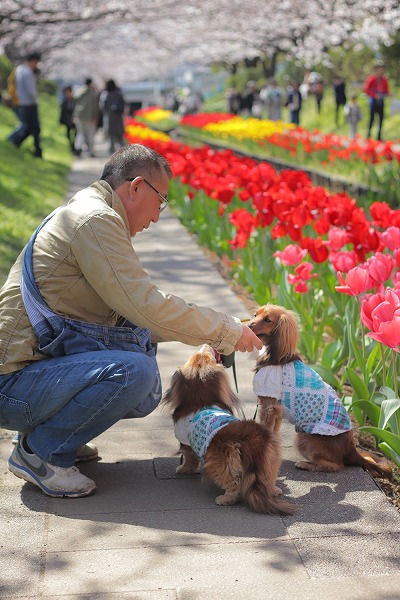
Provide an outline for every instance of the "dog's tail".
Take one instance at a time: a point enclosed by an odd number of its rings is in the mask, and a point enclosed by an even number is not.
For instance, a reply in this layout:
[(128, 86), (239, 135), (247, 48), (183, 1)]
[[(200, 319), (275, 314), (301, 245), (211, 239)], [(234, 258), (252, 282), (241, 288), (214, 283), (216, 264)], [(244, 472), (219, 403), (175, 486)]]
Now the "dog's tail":
[(355, 447), (351, 449), (351, 450), (346, 457), (346, 464), (353, 466), (360, 466), (369, 472), (373, 477), (384, 478), (391, 480), (393, 479), (393, 474), (391, 469), (388, 465), (380, 464), (376, 462), (371, 454), (365, 451), (361, 453)]
[(277, 495), (273, 495), (271, 490), (259, 479), (255, 473), (245, 473), (243, 481), (242, 496), (244, 501), (250, 508), (256, 512), (264, 514), (283, 515), (292, 515), (296, 510), (295, 505)]
[(296, 506), (287, 500), (279, 496), (279, 491), (275, 485), (277, 471), (280, 465), (280, 448), (279, 441), (275, 434), (267, 430), (260, 432), (260, 436), (264, 438), (263, 445), (259, 452), (265, 456), (257, 458), (254, 452), (254, 445), (251, 450), (246, 443), (241, 445), (242, 475), (242, 487), (241, 494), (244, 502), (251, 508), (258, 513), (283, 515), (292, 515), (296, 510)]

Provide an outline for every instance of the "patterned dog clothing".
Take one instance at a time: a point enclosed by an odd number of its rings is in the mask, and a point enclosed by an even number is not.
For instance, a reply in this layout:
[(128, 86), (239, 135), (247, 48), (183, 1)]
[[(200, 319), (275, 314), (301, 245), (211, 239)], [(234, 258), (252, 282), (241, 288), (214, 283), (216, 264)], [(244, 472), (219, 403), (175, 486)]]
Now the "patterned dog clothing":
[(175, 423), (175, 436), (182, 444), (189, 445), (202, 462), (208, 447), (212, 439), (218, 431), (233, 421), (239, 421), (239, 419), (233, 416), (229, 411), (214, 406), (210, 406), (182, 418)]
[(345, 408), (332, 387), (322, 380), (318, 373), (300, 361), (295, 361), (284, 365), (268, 365), (260, 369), (253, 378), (253, 390), (257, 396), (262, 396), (276, 398), (280, 404), (284, 406), (286, 419), (295, 424), (296, 432), (334, 436), (352, 429), (351, 421)]

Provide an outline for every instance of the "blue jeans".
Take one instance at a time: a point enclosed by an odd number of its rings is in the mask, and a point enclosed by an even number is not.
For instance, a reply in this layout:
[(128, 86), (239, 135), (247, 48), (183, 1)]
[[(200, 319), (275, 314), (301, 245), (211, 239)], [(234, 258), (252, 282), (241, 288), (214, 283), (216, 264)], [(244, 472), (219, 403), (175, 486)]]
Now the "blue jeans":
[(62, 467), (68, 467), (74, 464), (77, 448), (99, 435), (129, 413), (129, 417), (144, 417), (157, 407), (158, 401), (151, 393), (157, 382), (158, 370), (155, 358), (144, 353), (119, 350), (101, 350), (36, 361), (17, 372), (0, 376), (0, 425), (4, 428), (28, 433), (27, 440), (33, 452), (44, 461)]
[(33, 136), (35, 149), (38, 153), (41, 153), (40, 136), (40, 125), (37, 105), (32, 105), (28, 106), (16, 106), (16, 114), (20, 120), (20, 124), (15, 129), (9, 136), (8, 139), (18, 147), (22, 144), (25, 139), (31, 135)]

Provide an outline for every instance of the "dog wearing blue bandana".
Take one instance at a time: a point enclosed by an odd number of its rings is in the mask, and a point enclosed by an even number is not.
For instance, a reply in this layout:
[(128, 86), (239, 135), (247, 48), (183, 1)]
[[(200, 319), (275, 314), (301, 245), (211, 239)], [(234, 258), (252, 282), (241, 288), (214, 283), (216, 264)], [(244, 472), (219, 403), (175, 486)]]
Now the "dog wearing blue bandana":
[[(244, 420), (235, 416), (234, 412), (242, 412), (240, 401), (230, 387), (228, 378), (223, 366), (217, 363), (213, 349), (206, 345), (191, 356), (186, 363), (173, 374), (169, 388), (163, 397), (163, 403), (172, 410), (172, 416), (183, 459), (176, 472), (182, 474), (199, 472), (199, 469), (225, 491), (214, 500), (219, 505), (233, 505), (241, 500), (258, 513), (286, 515), (294, 513), (295, 506), (279, 496), (281, 490), (275, 486), (281, 462), (281, 447), (279, 434), (252, 420)], [(281, 419), (279, 406), (276, 411), (277, 420)]]

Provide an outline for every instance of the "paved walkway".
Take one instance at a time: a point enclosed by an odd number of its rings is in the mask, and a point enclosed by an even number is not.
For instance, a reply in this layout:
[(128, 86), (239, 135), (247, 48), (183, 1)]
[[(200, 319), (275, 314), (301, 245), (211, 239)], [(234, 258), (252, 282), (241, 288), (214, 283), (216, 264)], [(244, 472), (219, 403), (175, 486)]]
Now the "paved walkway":
[[(279, 484), (286, 494), (297, 503), (299, 510), (295, 516), (285, 518), (255, 514), (243, 506), (219, 507), (213, 503), (218, 490), (212, 485), (201, 483), (199, 476), (175, 476), (177, 446), (169, 416), (159, 409), (146, 419), (121, 421), (97, 439), (101, 460), (81, 467), (82, 472), (96, 480), (99, 489), (93, 496), (81, 499), (54, 499), (45, 496), (35, 487), (18, 479), (8, 472), (6, 462), (11, 450), (11, 432), (0, 431), (0, 598), (42, 598), (60, 600), (294, 600), (398, 600), (400, 596), (400, 516), (368, 474), (357, 468), (350, 468), (339, 474), (315, 474), (298, 471), (292, 466), (297, 454), (292, 446), (293, 432), (287, 425), (283, 430), (284, 457)], [(135, 246), (143, 262), (160, 289), (181, 295), (188, 300), (244, 317), (249, 314), (189, 235), (169, 212), (165, 210), (159, 224), (138, 235)], [(99, 177), (107, 153), (99, 141), (99, 158), (76, 160), (71, 175), (71, 191), (87, 185)], [(176, 343), (160, 345), (158, 357), (163, 380), (166, 386), (174, 369), (185, 361), (192, 348)], [(243, 355), (237, 355), (239, 388), (248, 418), (253, 416), (255, 403), (251, 387), (253, 363)]]

